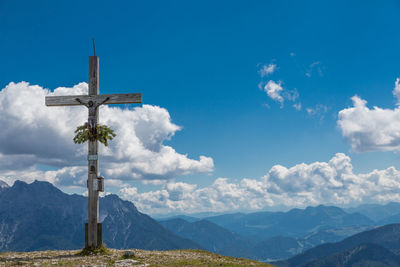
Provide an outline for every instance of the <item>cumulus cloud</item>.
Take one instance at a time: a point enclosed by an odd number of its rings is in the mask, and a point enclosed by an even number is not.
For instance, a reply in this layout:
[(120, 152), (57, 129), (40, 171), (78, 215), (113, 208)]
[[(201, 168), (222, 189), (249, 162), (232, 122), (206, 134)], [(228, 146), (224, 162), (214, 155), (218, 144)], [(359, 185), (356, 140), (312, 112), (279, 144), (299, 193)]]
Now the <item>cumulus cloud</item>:
[(264, 90), (270, 98), (283, 104), (284, 100), (282, 96), (281, 95), (281, 91), (283, 90), (280, 80), (277, 84), (275, 81), (271, 80), (267, 82), (264, 87)]
[(397, 101), (397, 105), (400, 105), (400, 80), (398, 77), (395, 82), (395, 86), (393, 90), (393, 95), (396, 97)]
[(270, 63), (272, 64), (267, 65), (263, 65), (263, 66), (259, 71), (261, 77), (263, 77), (273, 74), (277, 68), (277, 66), (278, 65)]
[[(267, 80), (266, 77), (274, 73), (277, 69), (277, 65), (272, 63), (268, 65), (263, 65), (261, 69), (257, 72), (261, 75), (261, 80), (258, 85), (258, 89), (265, 91), (266, 94), (273, 100), (280, 103), (282, 109), (285, 100), (291, 101), (295, 101), (299, 96), (299, 94), (296, 88), (292, 90), (288, 90), (287, 88), (283, 88), (282, 81)], [(298, 105), (296, 105), (296, 110), (300, 110), (297, 109)]]
[(400, 148), (400, 106), (393, 109), (383, 109), (375, 106), (371, 110), (367, 105), (367, 101), (364, 100), (357, 96), (352, 97), (353, 106), (340, 111), (338, 115), (338, 119), (337, 123), (343, 135), (350, 143), (353, 151), (357, 152), (378, 151), (398, 151)]
[(140, 210), (148, 213), (191, 212), (213, 211), (218, 212), (241, 210), (259, 210), (274, 206), (299, 207), (322, 204), (344, 206), (365, 203), (382, 203), (390, 201), (400, 201), (400, 197), (398, 193), (400, 189), (400, 172), (393, 167), (382, 170), (374, 170), (370, 173), (362, 174), (354, 173), (350, 157), (342, 153), (338, 153), (327, 162), (314, 162), (310, 164), (302, 163), (289, 168), (279, 165), (274, 165), (261, 179), (249, 179), (245, 178), (236, 183), (229, 182), (228, 178), (218, 178), (209, 186), (200, 188), (196, 185), (179, 182), (175, 183), (170, 181), (159, 190), (141, 193), (135, 187), (120, 189), (120, 196), (134, 202)]
[(0, 169), (0, 180), (7, 182), (10, 186), (17, 180), (21, 180), (30, 183), (36, 180), (46, 181), (56, 185), (62, 186), (66, 188), (81, 188), (86, 186), (87, 174), (87, 167), (82, 166), (66, 167), (61, 168), (56, 170), (43, 171), (38, 169), (33, 166), (29, 166), (31, 167), (21, 169), (9, 170)]
[[(74, 144), (72, 140), (76, 127), (84, 123), (87, 119), (87, 111), (85, 107), (46, 107), (44, 101), (46, 95), (72, 95), (87, 94), (88, 88), (87, 83), (80, 83), (71, 88), (65, 87), (59, 87), (52, 92), (37, 85), (31, 85), (26, 82), (14, 83), (12, 82), (0, 91), (0, 123), (2, 127), (0, 134), (0, 179), (8, 181), (18, 178), (31, 179), (24, 172), (28, 173), (36, 179), (47, 180), (59, 185), (72, 185), (76, 183), (85, 185), (85, 177), (87, 146)], [(101, 173), (111, 180), (139, 180), (154, 179), (161, 180), (170, 179), (180, 175), (196, 173), (205, 173), (213, 171), (213, 158), (202, 156), (197, 160), (191, 159), (186, 155), (178, 153), (170, 146), (164, 144), (165, 140), (170, 140), (181, 127), (173, 123), (167, 110), (158, 106), (144, 105), (133, 109), (122, 109), (118, 107), (104, 106), (100, 107), (100, 123), (108, 125), (117, 133), (117, 137), (111, 142), (108, 148), (100, 146)], [(43, 172), (34, 168), (39, 164), (54, 167), (58, 170)]]

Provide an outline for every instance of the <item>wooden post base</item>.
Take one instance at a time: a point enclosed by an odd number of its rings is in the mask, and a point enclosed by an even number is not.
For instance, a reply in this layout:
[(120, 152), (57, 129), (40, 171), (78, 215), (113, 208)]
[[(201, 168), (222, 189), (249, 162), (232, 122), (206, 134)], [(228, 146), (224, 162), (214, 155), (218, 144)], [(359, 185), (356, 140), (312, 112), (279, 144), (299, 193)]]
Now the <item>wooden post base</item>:
[[(102, 238), (102, 223), (98, 223), (97, 226), (97, 248), (99, 248), (103, 245)], [(88, 246), (88, 223), (85, 223), (85, 248), (89, 247)]]

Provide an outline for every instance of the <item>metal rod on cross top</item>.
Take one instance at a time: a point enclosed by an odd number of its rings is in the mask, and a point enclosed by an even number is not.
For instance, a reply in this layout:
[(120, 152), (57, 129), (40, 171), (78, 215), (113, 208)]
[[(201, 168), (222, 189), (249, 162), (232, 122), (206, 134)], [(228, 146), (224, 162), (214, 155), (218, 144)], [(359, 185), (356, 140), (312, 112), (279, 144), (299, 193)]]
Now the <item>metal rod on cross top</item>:
[[(89, 56), (89, 88), (88, 95), (58, 96), (46, 96), (45, 100), (46, 106), (66, 106), (83, 105), (88, 108), (88, 124), (91, 130), (95, 131), (99, 120), (99, 111), (98, 107), (103, 104), (117, 104), (142, 103), (142, 97), (141, 93), (129, 94), (115, 94), (99, 95), (99, 57), (95, 56)], [(98, 223), (99, 215), (99, 192), (104, 191), (103, 177), (99, 177), (98, 144), (96, 139), (88, 140), (88, 178), (87, 182), (88, 192), (88, 217), (87, 232), (85, 232), (85, 246), (91, 248), (101, 247), (102, 243), (102, 226)], [(93, 44), (94, 47), (94, 39)]]
[(95, 47), (95, 40), (96, 39), (92, 38), (93, 46), (94, 56), (96, 56)]

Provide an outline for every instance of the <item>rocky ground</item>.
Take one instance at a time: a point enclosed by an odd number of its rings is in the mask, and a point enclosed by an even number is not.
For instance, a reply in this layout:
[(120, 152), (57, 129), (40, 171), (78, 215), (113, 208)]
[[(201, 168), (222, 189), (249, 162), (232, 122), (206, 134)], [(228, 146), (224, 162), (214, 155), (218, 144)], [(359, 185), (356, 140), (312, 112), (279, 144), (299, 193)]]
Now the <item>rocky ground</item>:
[(230, 266), (272, 266), (267, 264), (249, 260), (223, 256), (199, 250), (154, 251), (136, 250), (120, 250), (108, 249), (109, 253), (105, 255), (81, 256), (77, 255), (80, 251), (49, 251), (27, 252), (16, 252), (0, 253), (0, 267), (7, 266), (86, 266), (111, 266), (124, 267), (133, 266), (137, 267), (142, 266)]

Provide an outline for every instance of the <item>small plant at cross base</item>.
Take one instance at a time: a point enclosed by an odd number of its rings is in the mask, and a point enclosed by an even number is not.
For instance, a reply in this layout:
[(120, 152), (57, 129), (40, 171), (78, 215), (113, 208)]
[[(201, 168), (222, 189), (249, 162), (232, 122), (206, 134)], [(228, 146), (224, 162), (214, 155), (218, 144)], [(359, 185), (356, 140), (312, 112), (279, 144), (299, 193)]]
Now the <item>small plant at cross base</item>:
[(75, 255), (79, 256), (84, 256), (101, 255), (108, 255), (112, 253), (106, 248), (106, 247), (103, 243), (100, 247), (96, 248), (92, 248), (86, 247), (84, 248)]
[(96, 127), (96, 133), (93, 133), (90, 129), (89, 125), (86, 121), (86, 123), (82, 125), (77, 127), (75, 131), (76, 135), (73, 139), (74, 143), (79, 144), (81, 144), (89, 140), (96, 140), (102, 143), (106, 146), (108, 146), (108, 140), (112, 140), (116, 135), (112, 129), (105, 125), (101, 125), (97, 124)]

